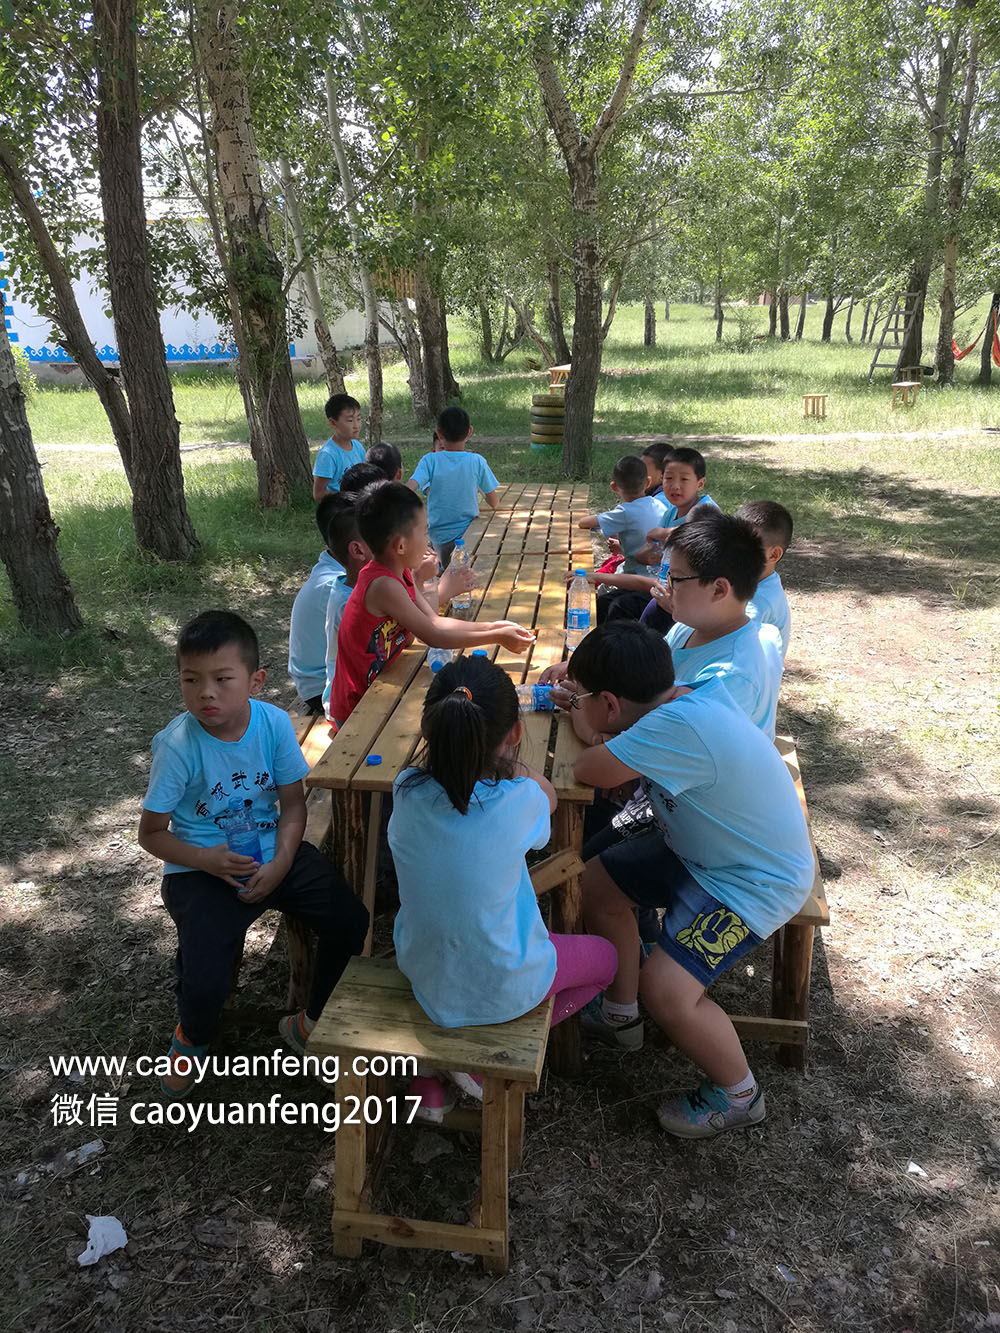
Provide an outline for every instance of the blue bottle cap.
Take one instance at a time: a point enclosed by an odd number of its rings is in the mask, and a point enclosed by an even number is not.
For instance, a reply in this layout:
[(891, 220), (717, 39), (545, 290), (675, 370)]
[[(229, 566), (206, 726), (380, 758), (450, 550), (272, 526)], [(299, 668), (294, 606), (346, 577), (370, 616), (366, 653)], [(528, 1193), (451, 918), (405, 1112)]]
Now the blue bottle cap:
[(429, 664), (432, 674), (436, 674), (443, 668), (444, 664), (441, 660), (436, 660)]
[(579, 577), (586, 577), (586, 569), (581, 567), (574, 570), (574, 576)]
[(379, 766), (382, 762), (382, 756), (379, 754), (368, 754), (365, 761), (367, 766)]
[(471, 656), (474, 657), (488, 657), (488, 654), (486, 650), (481, 648), (472, 651)]

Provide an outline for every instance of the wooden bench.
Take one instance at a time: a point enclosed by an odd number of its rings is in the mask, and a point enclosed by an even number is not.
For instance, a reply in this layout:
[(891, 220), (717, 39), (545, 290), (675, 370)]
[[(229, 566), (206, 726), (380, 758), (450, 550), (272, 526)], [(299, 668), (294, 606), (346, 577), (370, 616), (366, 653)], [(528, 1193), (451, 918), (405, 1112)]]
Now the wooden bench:
[[(830, 917), (817, 855), (813, 844), (814, 878), (809, 898), (801, 910), (773, 936), (773, 957), (771, 1015), (766, 1017), (738, 1015), (730, 1016), (741, 1039), (772, 1041), (779, 1044), (779, 1060), (787, 1066), (799, 1069), (805, 1068), (808, 1043), (812, 955), (815, 929), (829, 924)], [(808, 810), (793, 739), (777, 735), (775, 743), (792, 776), (812, 841)]]
[(555, 394), (561, 394), (564, 390), (567, 379), (571, 369), (571, 363), (549, 366), (550, 386), (550, 393)]
[[(523, 1149), (524, 1095), (538, 1088), (547, 1043), (552, 1007), (550, 998), (523, 1017), (501, 1025), (443, 1029), (432, 1023), (414, 997), (409, 983), (391, 959), (353, 958), (308, 1040), (308, 1053), (342, 1058), (336, 1089), (340, 1112), (334, 1168), (333, 1249), (338, 1256), (359, 1257), (364, 1239), (397, 1246), (480, 1254), (488, 1270), (506, 1272), (509, 1254), (508, 1173), (519, 1166)], [(374, 1212), (373, 1203), (380, 1171), (396, 1125), (405, 1125), (412, 1105), (400, 1094), (390, 1101), (385, 1077), (356, 1073), (354, 1061), (362, 1056), (366, 1069), (374, 1056), (405, 1057), (442, 1070), (458, 1070), (483, 1076), (482, 1111), (457, 1109), (444, 1119), (444, 1127), (478, 1132), (482, 1135), (480, 1200), (470, 1227)]]
[(903, 406), (911, 406), (915, 404), (918, 391), (922, 385), (918, 380), (903, 380), (893, 383), (892, 388), (893, 393), (891, 405), (894, 409), (897, 405), (897, 395), (899, 404)]
[(818, 393), (803, 394), (804, 414), (806, 418), (812, 417), (826, 419), (826, 407), (829, 395)]

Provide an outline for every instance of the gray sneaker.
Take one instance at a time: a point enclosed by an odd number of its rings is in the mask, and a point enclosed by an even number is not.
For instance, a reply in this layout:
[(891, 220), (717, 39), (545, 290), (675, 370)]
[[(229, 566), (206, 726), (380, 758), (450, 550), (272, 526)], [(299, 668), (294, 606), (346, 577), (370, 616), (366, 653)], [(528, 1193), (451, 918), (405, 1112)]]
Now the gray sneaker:
[(696, 1090), (682, 1097), (665, 1101), (657, 1110), (657, 1117), (662, 1128), (669, 1133), (685, 1138), (709, 1138), (731, 1129), (752, 1127), (764, 1120), (766, 1112), (763, 1091), (758, 1087), (755, 1094), (749, 1101), (731, 1102), (723, 1090), (705, 1079)]
[(603, 1014), (599, 995), (580, 1011), (581, 1025), (584, 1031), (589, 1035), (627, 1050), (636, 1051), (642, 1048), (644, 1039), (643, 1019), (639, 1016), (621, 1024), (609, 1021)]

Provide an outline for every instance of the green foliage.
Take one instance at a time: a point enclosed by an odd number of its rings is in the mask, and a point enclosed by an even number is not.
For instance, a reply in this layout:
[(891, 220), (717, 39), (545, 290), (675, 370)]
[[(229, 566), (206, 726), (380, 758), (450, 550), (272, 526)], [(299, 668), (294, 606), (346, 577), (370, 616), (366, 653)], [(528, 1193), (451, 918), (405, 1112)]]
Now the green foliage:
[(10, 349), (13, 355), (16, 377), (26, 403), (30, 405), (35, 398), (38, 391), (38, 382), (27, 356), (23, 349), (17, 344), (10, 344)]

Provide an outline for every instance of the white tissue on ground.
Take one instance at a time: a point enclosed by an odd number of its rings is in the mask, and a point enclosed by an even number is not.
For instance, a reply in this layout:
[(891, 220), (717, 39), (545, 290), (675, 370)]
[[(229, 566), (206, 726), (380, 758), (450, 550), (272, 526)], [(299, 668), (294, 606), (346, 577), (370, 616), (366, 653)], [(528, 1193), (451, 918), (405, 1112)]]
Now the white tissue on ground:
[(127, 1235), (119, 1220), (111, 1216), (97, 1216), (87, 1215), (89, 1230), (87, 1246), (78, 1257), (78, 1265), (89, 1266), (97, 1263), (100, 1258), (119, 1249), (124, 1248), (127, 1243)]

